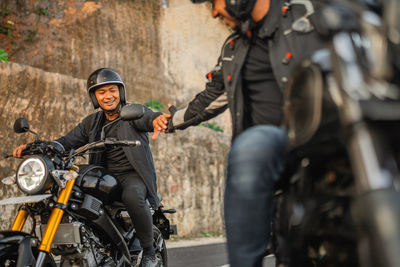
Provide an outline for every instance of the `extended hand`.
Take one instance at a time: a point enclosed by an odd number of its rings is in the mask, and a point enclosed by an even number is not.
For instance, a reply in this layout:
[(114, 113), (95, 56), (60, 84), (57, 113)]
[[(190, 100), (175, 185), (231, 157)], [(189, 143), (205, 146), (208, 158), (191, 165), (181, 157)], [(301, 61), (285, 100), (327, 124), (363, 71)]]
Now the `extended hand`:
[(22, 158), (22, 151), (26, 149), (27, 146), (28, 145), (24, 144), (19, 146), (13, 150), (13, 157), (16, 158)]
[(154, 132), (152, 138), (152, 140), (154, 140), (158, 137), (159, 133), (163, 132), (167, 129), (168, 121), (167, 119), (171, 118), (171, 115), (167, 114), (162, 114), (153, 120), (153, 124)]

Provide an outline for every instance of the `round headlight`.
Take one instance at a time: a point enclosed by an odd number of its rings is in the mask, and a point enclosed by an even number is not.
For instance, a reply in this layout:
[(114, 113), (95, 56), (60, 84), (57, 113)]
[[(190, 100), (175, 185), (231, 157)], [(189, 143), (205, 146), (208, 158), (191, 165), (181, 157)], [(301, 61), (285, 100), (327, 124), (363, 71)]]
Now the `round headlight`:
[(16, 180), (17, 184), (22, 191), (27, 194), (33, 194), (40, 193), (44, 191), (49, 188), (48, 168), (45, 162), (42, 158), (38, 157), (30, 157), (22, 162), (19, 166), (17, 171)]

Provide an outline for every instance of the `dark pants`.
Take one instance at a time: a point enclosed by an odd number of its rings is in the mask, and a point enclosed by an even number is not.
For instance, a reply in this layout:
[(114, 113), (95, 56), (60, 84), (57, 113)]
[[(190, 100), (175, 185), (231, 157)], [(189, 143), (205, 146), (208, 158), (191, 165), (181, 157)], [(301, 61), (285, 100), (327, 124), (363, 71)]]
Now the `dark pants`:
[(228, 159), (228, 168), (225, 195), (225, 219), (229, 259), (231, 267), (260, 267), (269, 241), (272, 206), (272, 200), (274, 192), (274, 185), (283, 170), (285, 151), (287, 144), (286, 132), (279, 128), (272, 126), (263, 126), (251, 127), (245, 131), (234, 140)]
[(120, 175), (116, 175), (117, 179), (121, 186), (122, 190), (121, 200), (124, 203), (136, 230), (137, 235), (140, 241), (143, 248), (147, 248), (152, 246), (153, 242), (152, 216), (148, 205), (146, 202), (147, 190), (146, 186), (139, 175), (133, 172), (126, 174)]

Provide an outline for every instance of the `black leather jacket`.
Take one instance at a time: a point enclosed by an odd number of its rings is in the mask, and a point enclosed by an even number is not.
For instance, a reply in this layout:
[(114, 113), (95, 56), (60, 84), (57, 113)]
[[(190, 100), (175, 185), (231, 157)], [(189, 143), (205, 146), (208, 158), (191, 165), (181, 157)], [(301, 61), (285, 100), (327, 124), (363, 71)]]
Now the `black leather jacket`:
[[(178, 110), (173, 117), (172, 124), (175, 129), (183, 129), (214, 117), (221, 113), (229, 107), (232, 117), (233, 139), (243, 131), (244, 109), (244, 103), (242, 91), (242, 77), (241, 72), (250, 46), (249, 37), (235, 31), (224, 43), (218, 63), (208, 76), (209, 80), (206, 84), (206, 89), (198, 94), (189, 104), (186, 108)], [(287, 1), (271, 1), (271, 7), (261, 27), (257, 33), (259, 38), (264, 39), (268, 43), (270, 58), (274, 76), (281, 90), (283, 91), (289, 79), (291, 71), (304, 59), (310, 56), (313, 51), (317, 50), (323, 46), (312, 25), (317, 9), (314, 1), (304, 1), (291, 0), (286, 12), (282, 9)]]
[[(143, 117), (134, 121), (122, 121), (118, 122), (118, 140), (139, 140), (142, 145), (134, 147), (122, 147), (130, 163), (143, 180), (148, 190), (148, 199), (153, 208), (159, 207), (159, 201), (157, 196), (156, 179), (156, 175), (152, 156), (149, 144), (148, 133), (153, 131), (152, 121), (162, 113), (152, 111), (146, 107), (144, 107), (146, 111)], [(105, 120), (104, 112), (101, 110), (86, 117), (77, 126), (64, 136), (56, 140), (63, 145), (66, 150), (75, 149), (95, 141), (100, 140), (101, 129)], [(89, 158), (89, 164), (92, 164), (101, 166), (103, 162), (103, 153), (92, 153)]]

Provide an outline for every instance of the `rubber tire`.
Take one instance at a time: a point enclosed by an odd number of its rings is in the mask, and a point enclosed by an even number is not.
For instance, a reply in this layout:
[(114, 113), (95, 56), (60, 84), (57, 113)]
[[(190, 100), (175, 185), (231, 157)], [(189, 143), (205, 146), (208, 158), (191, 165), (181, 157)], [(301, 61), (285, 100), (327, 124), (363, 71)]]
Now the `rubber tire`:
[[(160, 267), (167, 267), (168, 265), (168, 258), (166, 245), (164, 240), (160, 231), (157, 227), (153, 225), (154, 242), (154, 246), (156, 251), (156, 257), (159, 261), (161, 260), (162, 262), (157, 266)], [(159, 244), (160, 240), (161, 239), (162, 239), (161, 252), (157, 244)]]

